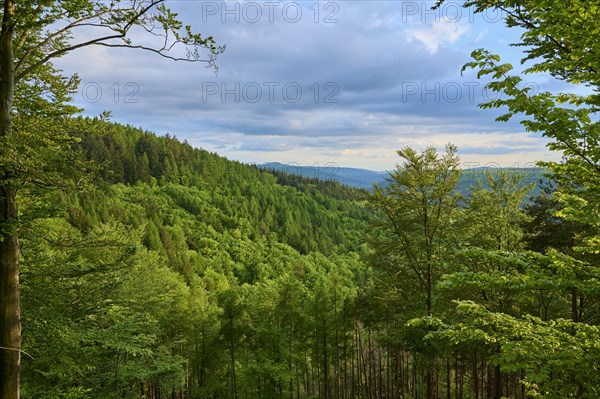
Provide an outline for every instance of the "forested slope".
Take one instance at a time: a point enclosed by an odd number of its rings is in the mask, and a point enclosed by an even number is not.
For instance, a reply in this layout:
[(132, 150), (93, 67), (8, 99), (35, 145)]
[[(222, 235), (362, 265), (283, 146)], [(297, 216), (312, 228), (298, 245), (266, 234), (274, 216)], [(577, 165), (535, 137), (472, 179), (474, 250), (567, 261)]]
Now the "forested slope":
[(361, 198), (361, 192), (333, 182), (325, 182), (315, 179), (300, 179), (282, 174), (276, 179), (271, 175), (252, 166), (228, 160), (217, 155), (200, 149), (196, 149), (169, 136), (161, 137), (130, 127), (107, 124), (103, 135), (92, 134), (82, 135), (81, 145), (85, 158), (102, 166), (100, 174), (103, 180), (110, 183), (134, 184), (139, 182), (165, 185), (169, 183), (195, 188), (210, 193), (211, 202), (228, 217), (240, 217), (250, 221), (255, 234), (269, 235), (275, 233), (284, 241), (304, 253), (314, 250), (329, 252), (336, 246), (355, 248), (358, 241), (356, 220), (366, 221), (367, 212), (353, 200)]
[[(526, 206), (530, 175), (504, 171), (481, 171), (467, 189), (454, 153), (442, 157), (432, 149), (420, 155), (408, 148), (399, 153), (405, 159), (390, 176), (390, 183), (371, 194), (332, 182), (260, 170), (190, 146), (169, 136), (160, 137), (136, 128), (95, 120), (74, 124), (85, 127), (72, 130), (72, 164), (91, 170), (82, 185), (34, 186), (21, 192), (22, 287), (24, 331), (23, 393), (27, 397), (54, 398), (184, 398), (257, 398), (422, 397), (443, 390), (465, 398), (498, 392), (525, 398), (525, 367), (502, 369), (493, 366), (494, 346), (458, 328), (454, 300), (483, 301), (491, 310), (500, 309), (507, 318), (525, 312), (545, 320), (570, 317), (571, 303), (561, 284), (571, 284), (570, 280), (556, 275), (557, 260), (542, 254), (549, 250), (571, 251), (577, 237), (587, 231), (551, 215), (561, 208), (549, 186)], [(584, 314), (595, 316), (598, 310), (590, 303)], [(517, 288), (514, 281), (529, 281)]]
[(348, 355), (348, 332), (353, 330), (354, 299), (369, 273), (358, 257), (364, 251), (363, 236), (369, 213), (359, 192), (330, 182), (279, 177), (189, 146), (171, 137), (159, 137), (135, 128), (95, 121), (102, 134), (77, 132), (80, 142), (72, 149), (98, 167), (96, 181), (82, 190), (58, 190), (24, 195), (22, 242), (24, 349), (30, 356), (23, 361), (23, 397), (180, 397), (187, 394), (191, 397), (277, 397), (290, 390), (314, 395), (334, 384), (325, 377), (339, 371), (340, 359)]
[[(462, 398), (505, 395), (521, 398), (538, 391), (538, 385), (561, 393), (593, 388), (597, 380), (577, 377), (563, 344), (546, 358), (556, 364), (549, 369), (528, 348), (530, 341), (549, 346), (572, 328), (589, 328), (582, 333), (597, 336), (596, 325), (576, 322), (596, 318), (600, 311), (595, 300), (597, 272), (585, 264), (594, 260), (574, 253), (576, 246), (594, 233), (586, 224), (567, 222), (552, 187), (543, 185), (539, 196), (526, 200), (534, 185), (526, 175), (507, 171), (483, 171), (463, 196), (457, 149), (449, 145), (445, 155), (430, 147), (421, 153), (407, 147), (399, 152), (401, 160), (386, 186), (369, 193), (331, 182), (260, 170), (140, 129), (96, 120), (80, 120), (70, 125), (71, 151), (67, 160), (85, 171), (77, 184), (33, 184), (21, 191), (22, 300), (24, 336), (23, 396), (41, 398), (315, 398), (438, 397), (442, 394)], [(510, 347), (516, 343), (525, 347), (516, 361)], [(533, 332), (515, 338), (510, 333), (531, 327)], [(589, 351), (588, 340), (572, 342)], [(581, 355), (578, 361), (593, 361), (593, 357)], [(543, 378), (547, 369), (553, 380)]]
[[(461, 398), (507, 395), (520, 398), (538, 390), (534, 383), (569, 393), (585, 383), (572, 377), (569, 360), (556, 360), (550, 371), (561, 387), (539, 376), (548, 368), (525, 354), (513, 367), (511, 350), (494, 344), (487, 317), (501, 317), (496, 324), (507, 331), (499, 337), (512, 346), (511, 325), (538, 329), (520, 338), (551, 345), (545, 322), (564, 323), (568, 331), (576, 320), (595, 318), (600, 311), (594, 299), (596, 272), (583, 264), (570, 264), (562, 254), (574, 254), (580, 263), (594, 260), (574, 253), (576, 245), (594, 232), (584, 224), (567, 222), (560, 214), (563, 206), (547, 183), (536, 198), (526, 199), (534, 186), (530, 174), (501, 170), (480, 171), (468, 189), (453, 145), (442, 155), (432, 148), (420, 153), (407, 147), (399, 152), (401, 159), (386, 185), (370, 193), (327, 181), (265, 171), (190, 146), (173, 138), (99, 120), (69, 121), (71, 151), (66, 160), (85, 170), (77, 184), (32, 185), (21, 191), (22, 300), (24, 336), (23, 396), (41, 398), (314, 398), (439, 397), (441, 392)], [(533, 328), (518, 318), (523, 314), (536, 319)], [(596, 335), (595, 325), (581, 324), (587, 334)], [(565, 356), (562, 346), (556, 356)]]

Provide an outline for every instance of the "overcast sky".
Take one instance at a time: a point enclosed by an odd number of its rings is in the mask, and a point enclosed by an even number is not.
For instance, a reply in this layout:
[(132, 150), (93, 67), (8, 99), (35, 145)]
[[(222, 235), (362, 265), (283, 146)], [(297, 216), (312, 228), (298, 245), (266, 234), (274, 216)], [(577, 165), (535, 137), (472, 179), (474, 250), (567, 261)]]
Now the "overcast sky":
[[(505, 61), (518, 63), (521, 50), (508, 45), (517, 40), (519, 32), (505, 28), (500, 14), (474, 15), (471, 10), (460, 8), (458, 2), (447, 2), (440, 10), (430, 11), (431, 1), (211, 1), (188, 0), (166, 2), (182, 19), (204, 35), (211, 35), (228, 48), (218, 59), (218, 75), (201, 64), (170, 61), (142, 51), (89, 47), (63, 57), (55, 64), (68, 72), (79, 72), (82, 83), (73, 100), (92, 116), (109, 109), (113, 121), (131, 124), (161, 134), (169, 133), (194, 145), (237, 160), (259, 163), (274, 161), (307, 165), (334, 163), (338, 165), (383, 170), (391, 169), (399, 160), (395, 150), (408, 145), (422, 149), (429, 144), (442, 148), (448, 141), (457, 144), (464, 167), (491, 164), (520, 167), (531, 166), (538, 160), (557, 159), (558, 155), (545, 149), (546, 139), (526, 133), (517, 122), (497, 123), (493, 120), (500, 112), (478, 109), (477, 104), (494, 93), (486, 93), (473, 72), (459, 73), (473, 49), (483, 47), (501, 55)], [(540, 90), (558, 90), (556, 83), (542, 76), (525, 79)]]

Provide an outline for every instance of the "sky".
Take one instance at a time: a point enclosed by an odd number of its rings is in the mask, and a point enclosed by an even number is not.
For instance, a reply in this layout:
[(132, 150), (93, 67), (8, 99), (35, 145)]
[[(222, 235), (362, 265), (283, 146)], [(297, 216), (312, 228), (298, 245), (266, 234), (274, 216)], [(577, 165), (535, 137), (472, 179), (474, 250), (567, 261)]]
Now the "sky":
[[(442, 150), (447, 142), (457, 145), (463, 167), (487, 166), (532, 167), (537, 160), (557, 160), (560, 155), (546, 150), (547, 139), (525, 132), (517, 120), (504, 123), (494, 121), (500, 110), (480, 110), (477, 104), (498, 95), (486, 90), (474, 71), (461, 72), (462, 65), (469, 61), (471, 51), (482, 47), (502, 56), (503, 61), (519, 64), (522, 49), (509, 46), (518, 40), (520, 31), (504, 27), (502, 14), (491, 12), (482, 15), (461, 7), (462, 2), (447, 1), (439, 10), (431, 11), (432, 1), (382, 1), (364, 0), (334, 1), (229, 1), (167, 0), (167, 5), (197, 32), (213, 37), (227, 48), (217, 59), (218, 73), (200, 63), (176, 62), (140, 50), (87, 47), (69, 54), (54, 63), (68, 74), (77, 72), (82, 80), (73, 100), (88, 116), (111, 110), (113, 121), (136, 126), (161, 134), (168, 133), (195, 146), (239, 161), (251, 163), (278, 162), (299, 165), (334, 165), (379, 170), (391, 170), (400, 160), (395, 151), (408, 145), (421, 150), (431, 145)], [(523, 81), (535, 90), (561, 90), (561, 86), (551, 78), (543, 76), (526, 76)], [(134, 39), (150, 45), (153, 38), (136, 33)]]

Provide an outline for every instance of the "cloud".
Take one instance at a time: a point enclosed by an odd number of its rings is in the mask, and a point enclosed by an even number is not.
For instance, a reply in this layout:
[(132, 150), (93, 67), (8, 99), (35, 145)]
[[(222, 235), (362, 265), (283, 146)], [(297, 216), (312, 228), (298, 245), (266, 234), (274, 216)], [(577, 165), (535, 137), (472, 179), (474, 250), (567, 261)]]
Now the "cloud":
[[(115, 121), (132, 124), (162, 134), (168, 132), (195, 145), (235, 159), (251, 162), (277, 161), (304, 164), (335, 162), (340, 165), (366, 167), (381, 170), (392, 168), (397, 160), (396, 149), (406, 145), (420, 147), (455, 142), (467, 160), (484, 160), (539, 159), (548, 156), (544, 140), (524, 134), (517, 120), (501, 125), (492, 121), (502, 110), (479, 110), (476, 105), (487, 98), (482, 84), (472, 73), (461, 77), (460, 70), (474, 47), (486, 47), (496, 52), (506, 51), (516, 60), (516, 50), (499, 43), (499, 26), (480, 22), (419, 19), (418, 14), (408, 17), (404, 2), (360, 1), (348, 2), (296, 2), (301, 8), (301, 18), (295, 22), (283, 10), (284, 3), (276, 3), (271, 21), (265, 3), (227, 1), (227, 10), (222, 2), (170, 2), (185, 22), (228, 47), (218, 60), (219, 72), (217, 76), (204, 65), (170, 61), (142, 51), (89, 47), (67, 55), (56, 63), (68, 73), (78, 72), (82, 80), (80, 91), (74, 97), (75, 104), (86, 108), (86, 114), (95, 115), (111, 109)], [(260, 21), (250, 22), (251, 15), (250, 3), (263, 7)]]
[(468, 31), (467, 27), (461, 24), (443, 21), (416, 27), (410, 28), (406, 30), (407, 38), (409, 42), (416, 40), (422, 44), (432, 54), (436, 54), (441, 44), (450, 43), (454, 43), (458, 40)]

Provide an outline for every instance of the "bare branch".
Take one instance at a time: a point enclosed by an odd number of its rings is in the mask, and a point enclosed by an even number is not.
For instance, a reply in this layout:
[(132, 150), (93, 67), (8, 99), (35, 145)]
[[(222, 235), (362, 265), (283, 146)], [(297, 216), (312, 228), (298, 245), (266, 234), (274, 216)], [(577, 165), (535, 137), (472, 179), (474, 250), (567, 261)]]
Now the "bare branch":
[(54, 51), (22, 72), (16, 75), (15, 80), (17, 81), (19, 80), (31, 72), (51, 59), (59, 56), (63, 54), (79, 48), (91, 45), (101, 41), (122, 38), (126, 35), (124, 34), (116, 34), (95, 39), (85, 42), (81, 43), (58, 50)]
[(16, 352), (22, 353), (26, 355), (32, 359), (34, 360), (34, 359), (31, 355), (24, 351), (19, 349), (13, 348), (11, 348), (0, 346), (0, 349), (7, 350), (18, 351)]
[(97, 42), (99, 43), (94, 43), (94, 45), (117, 48), (122, 48), (139, 49), (152, 52), (157, 54), (165, 58), (170, 59), (175, 61), (198, 62), (204, 62), (211, 63), (215, 61), (216, 57), (212, 56), (208, 59), (201, 59), (185, 57), (178, 57), (167, 54), (163, 51), (167, 51), (173, 47), (172, 44), (168, 49), (166, 48), (159, 49), (138, 45), (116, 44), (105, 43), (103, 42)]
[(76, 20), (64, 27), (51, 34), (35, 46), (31, 47), (21, 58), (15, 67), (15, 72), (18, 71), (23, 64), (32, 53), (41, 48), (48, 43), (53, 39), (67, 32), (73, 28), (79, 26), (81, 22), (97, 18), (103, 15), (115, 11), (108, 9), (101, 12), (88, 16)]
[[(122, 32), (114, 35), (110, 35), (94, 39), (57, 50), (50, 53), (20, 73), (16, 74), (15, 81), (19, 80), (33, 71), (51, 59), (62, 55), (73, 50), (113, 39), (121, 39), (125, 38), (129, 30), (139, 19), (151, 9), (159, 4), (164, 2), (164, 0), (153, 0), (149, 5), (145, 7), (128, 21), (122, 29), (118, 29)], [(121, 45), (121, 47), (131, 47), (127, 45)], [(108, 29), (116, 30), (108, 26), (107, 26)]]

